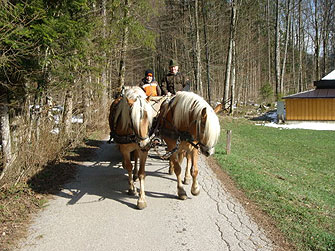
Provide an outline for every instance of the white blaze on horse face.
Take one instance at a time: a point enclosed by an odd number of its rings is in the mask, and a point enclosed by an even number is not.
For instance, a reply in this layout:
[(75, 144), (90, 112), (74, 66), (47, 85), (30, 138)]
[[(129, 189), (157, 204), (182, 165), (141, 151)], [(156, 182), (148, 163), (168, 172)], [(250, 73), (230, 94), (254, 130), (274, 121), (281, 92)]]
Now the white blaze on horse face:
[(149, 144), (150, 140), (149, 135), (149, 121), (147, 111), (143, 111), (142, 117), (140, 119), (139, 131), (139, 135), (143, 140), (142, 139), (139, 143), (140, 148), (144, 148), (145, 147)]
[(147, 112), (143, 112), (142, 119), (141, 117), (140, 121), (139, 136), (143, 138), (148, 137), (149, 122), (148, 119)]

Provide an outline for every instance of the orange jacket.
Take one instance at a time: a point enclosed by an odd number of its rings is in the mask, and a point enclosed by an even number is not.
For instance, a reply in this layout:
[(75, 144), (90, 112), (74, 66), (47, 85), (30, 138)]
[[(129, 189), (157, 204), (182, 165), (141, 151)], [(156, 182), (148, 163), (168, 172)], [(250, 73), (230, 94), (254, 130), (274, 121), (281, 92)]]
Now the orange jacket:
[(160, 88), (157, 82), (155, 81), (150, 82), (152, 83), (148, 83), (144, 82), (142, 86), (141, 85), (142, 88), (145, 92), (147, 96), (159, 96), (161, 95), (160, 90)]

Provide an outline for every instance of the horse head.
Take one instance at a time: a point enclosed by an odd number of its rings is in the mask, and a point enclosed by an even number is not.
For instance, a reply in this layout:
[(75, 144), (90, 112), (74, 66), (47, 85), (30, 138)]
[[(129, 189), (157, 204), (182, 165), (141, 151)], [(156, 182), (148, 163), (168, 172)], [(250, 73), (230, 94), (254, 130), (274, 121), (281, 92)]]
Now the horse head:
[(220, 127), (218, 119), (213, 110), (209, 107), (204, 107), (201, 111), (200, 119), (197, 121), (196, 138), (197, 139), (199, 143), (198, 143), (201, 151), (205, 156), (209, 156), (213, 154), (215, 150), (214, 146), (216, 145), (218, 138), (220, 130)]
[(214, 153), (214, 146), (216, 145), (220, 132), (220, 127), (219, 120), (216, 114), (217, 109), (214, 111), (212, 107), (201, 97), (194, 93), (188, 92), (178, 92), (176, 96), (174, 101), (175, 107), (174, 122), (179, 131), (186, 131), (190, 133), (192, 140), (187, 141), (194, 141), (198, 142), (193, 146), (199, 147), (201, 151), (204, 155), (208, 156)]
[(153, 118), (153, 111), (151, 106), (148, 101), (144, 98), (140, 96), (138, 96), (134, 99), (135, 98), (127, 98), (127, 102), (130, 107), (130, 115), (132, 124), (132, 128), (136, 136), (136, 141), (141, 149), (145, 149), (149, 144), (150, 143), (149, 132), (152, 124)]

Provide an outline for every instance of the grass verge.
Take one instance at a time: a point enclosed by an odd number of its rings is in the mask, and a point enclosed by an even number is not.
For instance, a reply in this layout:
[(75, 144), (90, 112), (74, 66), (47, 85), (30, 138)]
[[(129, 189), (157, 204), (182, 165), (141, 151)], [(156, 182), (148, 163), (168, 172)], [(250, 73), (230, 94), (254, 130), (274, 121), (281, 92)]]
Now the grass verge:
[[(223, 168), (246, 194), (252, 200), (256, 203), (269, 215), (274, 219), (278, 227), (291, 242), (295, 244), (297, 250), (335, 250), (335, 188), (334, 184), (335, 172), (334, 164), (335, 154), (335, 132), (329, 131), (297, 130), (284, 130), (256, 125), (244, 119), (224, 119), (223, 124), (223, 129), (221, 138), (216, 148), (215, 157)], [(232, 130), (232, 140), (231, 155), (226, 155), (225, 151), (226, 143), (225, 132), (228, 129)]]

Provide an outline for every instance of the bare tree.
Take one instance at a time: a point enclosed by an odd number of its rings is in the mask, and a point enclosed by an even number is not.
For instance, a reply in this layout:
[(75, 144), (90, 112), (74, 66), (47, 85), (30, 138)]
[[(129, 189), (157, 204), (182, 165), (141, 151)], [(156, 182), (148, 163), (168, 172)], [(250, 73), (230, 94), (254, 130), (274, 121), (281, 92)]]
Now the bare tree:
[(303, 44), (303, 33), (302, 14), (302, 0), (297, 0), (299, 1), (298, 4), (298, 51), (299, 55), (298, 62), (298, 90), (300, 93), (303, 89), (303, 80), (302, 75), (303, 77), (302, 66)]
[(281, 71), (280, 70), (280, 13), (279, 0), (276, 0), (276, 22), (275, 41), (276, 39), (275, 48), (275, 63), (276, 81), (276, 96), (278, 100), (282, 93), (280, 83), (280, 75)]
[(207, 82), (207, 90), (208, 100), (210, 104), (211, 102), (211, 96), (210, 77), (210, 57), (208, 41), (207, 36), (207, 9), (205, 5), (206, 1), (202, 0), (202, 8), (203, 26), (204, 38), (205, 48), (206, 64)]
[(235, 43), (233, 42), (235, 38), (235, 34), (236, 16), (236, 4), (235, 0), (231, 0), (231, 10), (230, 29), (230, 33), (228, 50), (227, 55), (226, 70), (224, 88), (224, 95), (223, 100), (224, 108), (228, 108), (229, 104), (229, 95), (230, 87), (231, 81), (230, 83), (231, 77), (231, 72), (233, 57), (233, 53), (234, 49), (233, 47)]
[(320, 34), (319, 27), (319, 13), (318, 0), (314, 0), (314, 30), (315, 34), (314, 41), (314, 53), (315, 71), (315, 79), (319, 79), (320, 77), (320, 59), (319, 61), (320, 53), (320, 45), (319, 32)]
[(130, 8), (128, 0), (124, 0), (124, 19), (123, 26), (124, 24), (122, 35), (122, 41), (120, 59), (120, 63), (119, 74), (118, 85), (120, 89), (124, 84), (125, 82), (125, 61), (128, 45), (128, 37), (129, 29), (128, 25), (129, 13), (129, 8)]
[[(108, 101), (107, 82), (107, 54), (105, 49), (102, 53), (102, 56), (104, 64), (102, 66), (101, 83), (102, 87), (101, 100), (101, 108), (105, 111), (107, 111), (108, 107)], [(102, 37), (105, 42), (107, 38), (107, 21), (106, 4), (106, 0), (101, 0), (101, 6), (102, 26)]]
[(289, 34), (290, 30), (291, 14), (291, 7), (290, 0), (287, 0), (286, 17), (286, 26), (285, 30), (286, 34), (285, 39), (285, 45), (283, 59), (281, 71), (280, 90), (281, 93), (284, 93), (284, 77), (285, 73), (287, 56), (288, 50)]
[(63, 119), (63, 134), (61, 135), (66, 135), (66, 136), (70, 135), (72, 127), (72, 122), (73, 104), (73, 94), (71, 89), (69, 88), (66, 93), (65, 98), (64, 110)]
[(267, 18), (267, 41), (268, 57), (268, 83), (271, 84), (271, 39), (270, 24), (271, 23), (270, 20), (271, 15), (270, 14), (270, 0), (267, 0), (267, 4), (266, 9), (267, 15), (266, 20)]
[(195, 68), (196, 74), (196, 84), (199, 94), (199, 95), (203, 96), (203, 91), (201, 75), (201, 49), (200, 42), (199, 27), (198, 8), (198, 0), (195, 0), (194, 13), (195, 32), (196, 42), (195, 40), (196, 48), (195, 46), (196, 62)]
[(9, 118), (8, 105), (8, 99), (6, 94), (1, 94), (0, 97), (0, 124), (1, 128), (0, 128), (2, 144), (3, 167), (3, 168), (0, 172), (0, 181), (4, 176), (5, 174), (8, 170), (9, 169), (12, 162), (12, 149), (11, 145), (10, 126)]

